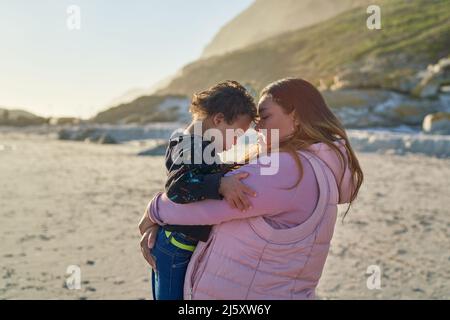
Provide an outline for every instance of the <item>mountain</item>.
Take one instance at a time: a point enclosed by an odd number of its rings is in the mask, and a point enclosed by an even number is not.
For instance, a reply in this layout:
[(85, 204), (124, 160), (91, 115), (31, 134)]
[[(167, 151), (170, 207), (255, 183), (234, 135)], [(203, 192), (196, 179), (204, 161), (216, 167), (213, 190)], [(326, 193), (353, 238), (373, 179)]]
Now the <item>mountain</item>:
[(11, 109), (4, 107), (0, 106), (0, 118), (4, 117), (6, 111), (7, 117), (11, 120), (15, 120), (21, 117), (30, 119), (35, 118), (40, 118), (40, 117), (30, 112), (24, 110), (18, 109)]
[(107, 107), (113, 107), (118, 105), (123, 104), (129, 103), (138, 98), (141, 96), (145, 96), (149, 94), (148, 89), (140, 88), (133, 88), (126, 91), (126, 92), (110, 101), (110, 102)]
[(174, 76), (169, 76), (157, 82), (148, 88), (134, 88), (130, 89), (123, 94), (113, 99), (107, 106), (110, 107), (114, 107), (123, 104), (131, 103), (133, 101), (142, 96), (148, 96), (165, 87), (168, 85)]
[[(110, 109), (95, 116), (94, 121), (110, 123), (142, 123), (188, 119), (189, 97), (196, 92), (228, 79), (236, 80), (257, 92), (273, 81), (290, 76), (304, 78), (318, 86), (330, 106), (347, 127), (396, 126), (405, 124), (419, 127), (426, 115), (438, 112), (450, 112), (450, 4), (450, 0), (379, 0), (377, 4), (381, 7), (382, 30), (369, 30), (366, 23), (369, 16), (366, 4), (357, 6), (316, 24), (283, 33), (228, 53), (202, 58), (185, 66), (164, 86), (150, 96), (145, 96)], [(316, 12), (312, 2), (297, 0), (304, 5), (309, 2), (308, 10)], [(249, 22), (248, 29), (258, 30), (262, 28), (260, 23), (253, 25)], [(262, 5), (270, 0), (258, 0), (253, 6)], [(327, 2), (319, 0), (313, 4), (323, 5)], [(281, 7), (291, 0), (279, 1)], [(352, 7), (360, 2), (351, 2)], [(296, 7), (292, 1), (291, 6)]]
[(36, 115), (27, 111), (19, 109), (11, 109), (0, 106), (0, 125), (13, 126), (18, 126), (37, 125), (47, 123), (47, 119)]
[(90, 121), (97, 123), (125, 124), (130, 123), (145, 124), (153, 122), (167, 122), (188, 119), (189, 117), (188, 109), (190, 100), (185, 95), (172, 95), (152, 95), (139, 97), (131, 102), (120, 104), (99, 113)]
[(256, 0), (251, 6), (236, 17), (222, 28), (205, 49), (202, 56), (204, 58), (215, 55), (219, 55), (242, 48), (279, 34), (289, 31), (312, 25), (328, 19), (363, 3), (368, 3), (368, 0), (272, 0)]
[[(226, 54), (198, 60), (184, 67), (165, 89), (158, 91), (159, 94), (176, 94), (189, 95), (226, 79), (233, 79), (252, 86), (257, 92), (272, 81), (289, 76), (301, 77), (325, 88), (383, 88), (408, 93), (417, 85), (417, 73), (442, 58), (450, 55), (450, 0), (435, 1), (423, 0), (408, 1), (402, 0), (381, 0), (382, 30), (369, 30), (366, 25), (367, 17), (366, 6), (357, 7), (315, 25), (288, 32)], [(253, 29), (260, 29), (263, 21)]]

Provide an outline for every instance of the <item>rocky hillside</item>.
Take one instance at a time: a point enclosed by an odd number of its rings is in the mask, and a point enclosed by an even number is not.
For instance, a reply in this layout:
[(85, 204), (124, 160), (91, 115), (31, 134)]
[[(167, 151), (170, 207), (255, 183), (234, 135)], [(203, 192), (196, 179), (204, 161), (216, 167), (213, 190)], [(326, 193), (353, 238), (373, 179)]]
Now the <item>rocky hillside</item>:
[(450, 0), (433, 1), (423, 0), (410, 1), (398, 0), (385, 0), (380, 2), (382, 9), (382, 30), (369, 30), (366, 26), (367, 13), (365, 7), (356, 8), (331, 19), (313, 26), (284, 34), (231, 53), (197, 61), (186, 66), (182, 71), (162, 92), (189, 95), (225, 79), (232, 79), (253, 84), (258, 91), (271, 81), (288, 76), (302, 77), (317, 84), (321, 83), (327, 87), (337, 85), (349, 87), (386, 88), (408, 93), (415, 85), (417, 72), (426, 68), (429, 64), (433, 64), (450, 53)]
[(121, 104), (112, 108), (106, 110), (97, 114), (91, 121), (97, 123), (122, 124), (136, 123), (137, 124), (145, 124), (155, 122), (166, 122), (182, 120), (190, 117), (188, 113), (189, 100), (185, 95), (152, 95), (148, 96), (142, 96), (128, 103)]
[(27, 111), (18, 109), (9, 109), (0, 107), (0, 125), (7, 126), (19, 126), (38, 125), (43, 124), (48, 122), (48, 119), (41, 117)]
[(368, 0), (284, 0), (256, 0), (248, 9), (244, 11), (223, 27), (204, 50), (203, 54), (203, 58), (215, 55), (219, 55), (242, 48), (282, 33), (293, 30), (312, 25), (328, 19), (363, 3), (368, 3)]
[[(317, 16), (319, 20), (326, 19), (326, 10), (319, 14), (320, 9), (328, 6), (341, 13), (313, 25), (280, 34), (229, 53), (198, 60), (186, 66), (163, 87), (153, 95), (144, 96), (127, 103), (123, 103), (98, 114), (92, 121), (99, 123), (145, 123), (171, 121), (183, 121), (189, 118), (188, 110), (190, 96), (195, 92), (202, 90), (227, 79), (237, 80), (257, 92), (274, 80), (291, 76), (307, 79), (319, 87), (328, 102), (347, 127), (395, 126), (404, 125), (420, 127), (425, 117), (430, 114), (450, 112), (450, 15), (450, 0), (380, 0), (382, 30), (369, 30), (365, 24), (368, 17), (366, 1), (339, 1), (340, 7), (333, 7), (338, 1), (313, 0), (285, 0), (277, 2), (266, 0), (259, 0), (224, 28), (216, 39), (228, 29), (242, 27), (240, 34), (253, 33), (252, 40), (264, 29), (264, 24), (250, 19), (257, 16), (258, 8), (266, 8), (258, 14), (271, 12), (272, 23), (282, 12), (294, 12), (300, 10), (305, 17)], [(246, 19), (246, 25), (234, 25)], [(224, 41), (233, 46), (234, 40)], [(288, 20), (286, 14), (283, 19)]]
[(449, 110), (450, 56), (450, 0), (427, 1), (381, 0), (382, 30), (369, 30), (366, 25), (367, 17), (366, 6), (354, 8), (328, 20), (309, 27), (285, 33), (230, 53), (199, 60), (186, 66), (170, 84), (158, 93), (188, 95), (226, 79), (234, 79), (251, 86), (258, 91), (272, 81), (289, 76), (305, 78), (318, 86), (323, 91), (331, 107), (339, 109), (341, 117), (347, 126), (389, 126), (401, 124), (420, 125), (425, 114)]

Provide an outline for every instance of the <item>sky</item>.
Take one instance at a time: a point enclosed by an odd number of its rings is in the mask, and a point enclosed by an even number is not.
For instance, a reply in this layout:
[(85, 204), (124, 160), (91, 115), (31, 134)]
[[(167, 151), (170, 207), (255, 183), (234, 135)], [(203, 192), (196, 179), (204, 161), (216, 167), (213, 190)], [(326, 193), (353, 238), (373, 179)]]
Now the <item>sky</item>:
[(37, 1), (21, 0), (0, 0), (0, 107), (19, 108), (44, 116), (73, 116), (87, 118), (104, 109), (115, 99), (131, 89), (140, 88), (149, 89), (154, 84), (174, 74), (183, 66), (199, 57), (204, 48), (223, 25), (250, 5), (252, 0), (100, 0), (41, 0)]

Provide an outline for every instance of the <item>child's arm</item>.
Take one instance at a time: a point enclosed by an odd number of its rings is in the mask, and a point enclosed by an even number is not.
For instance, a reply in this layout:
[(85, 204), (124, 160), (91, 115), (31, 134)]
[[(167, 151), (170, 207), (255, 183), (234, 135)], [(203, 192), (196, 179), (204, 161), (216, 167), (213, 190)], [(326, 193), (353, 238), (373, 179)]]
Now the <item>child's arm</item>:
[(169, 199), (174, 202), (180, 204), (184, 204), (209, 199), (223, 199), (219, 191), (221, 178), (224, 176), (222, 172), (207, 174), (202, 174), (203, 164), (198, 165), (184, 165), (182, 174), (173, 179), (169, 179), (166, 185), (166, 193)]
[[(182, 145), (183, 156), (191, 155), (189, 161), (185, 161), (181, 164), (177, 164), (170, 166), (170, 171), (165, 190), (168, 198), (172, 201), (178, 204), (185, 204), (208, 199), (217, 200), (225, 199), (229, 203), (232, 208), (236, 208), (242, 211), (248, 209), (251, 205), (246, 194), (256, 196), (253, 190), (248, 187), (239, 180), (247, 178), (248, 174), (244, 173), (224, 177), (226, 167), (222, 164), (215, 163), (207, 164), (202, 161), (196, 164), (191, 160), (199, 159), (203, 159), (204, 148), (208, 146), (207, 144), (198, 144), (194, 140), (190, 140), (190, 146)], [(176, 152), (175, 159), (179, 155)]]

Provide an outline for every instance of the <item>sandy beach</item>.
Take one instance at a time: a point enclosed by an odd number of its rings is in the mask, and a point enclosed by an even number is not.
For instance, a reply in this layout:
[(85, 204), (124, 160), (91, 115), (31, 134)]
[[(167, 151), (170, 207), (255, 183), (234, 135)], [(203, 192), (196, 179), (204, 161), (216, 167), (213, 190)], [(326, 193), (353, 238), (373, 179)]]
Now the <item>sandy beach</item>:
[[(149, 199), (162, 188), (165, 178), (162, 157), (139, 157), (135, 155), (144, 148), (136, 142), (119, 145), (101, 145), (78, 142), (60, 141), (51, 136), (15, 133), (0, 133), (0, 299), (151, 299), (149, 276), (149, 269), (140, 253), (137, 223)], [(367, 179), (358, 200), (344, 221), (338, 220), (331, 249), (317, 293), (321, 299), (450, 299), (450, 159), (441, 159), (420, 155), (402, 155), (367, 153), (358, 153)], [(73, 265), (79, 266), (81, 270), (81, 290), (69, 290), (65, 284), (67, 267)], [(381, 269), (381, 289), (368, 289), (366, 271), (371, 264)]]

